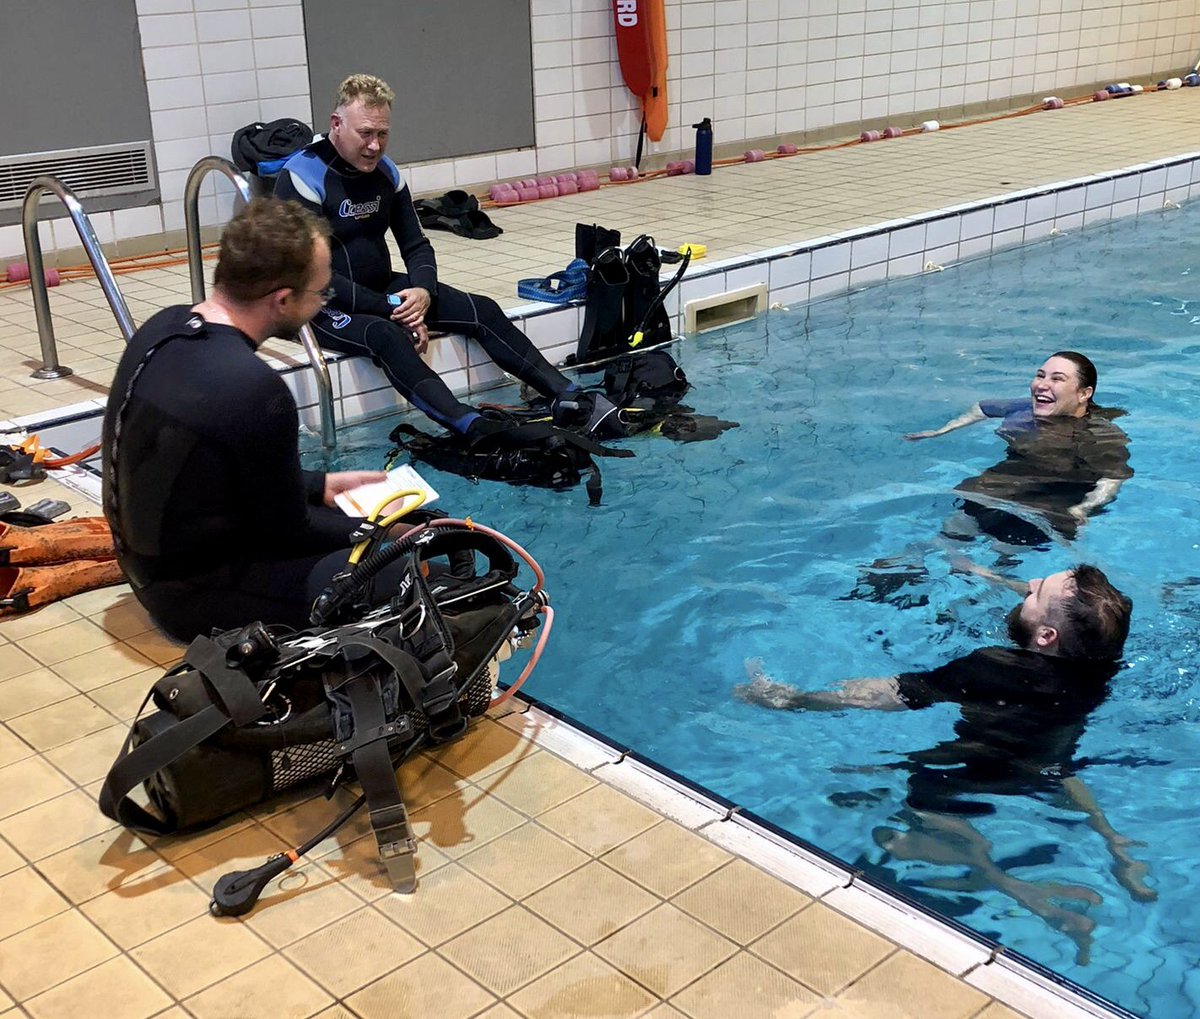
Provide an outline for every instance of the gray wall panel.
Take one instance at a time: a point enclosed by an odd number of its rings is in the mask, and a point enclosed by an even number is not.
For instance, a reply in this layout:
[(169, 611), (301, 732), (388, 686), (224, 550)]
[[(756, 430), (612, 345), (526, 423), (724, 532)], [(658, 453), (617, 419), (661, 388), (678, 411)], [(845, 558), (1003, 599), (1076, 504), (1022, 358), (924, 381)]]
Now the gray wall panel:
[(150, 139), (151, 127), (134, 0), (5, 0), (0, 11), (0, 79), (7, 99), (0, 107), (0, 155), (13, 155)]
[(387, 80), (397, 93), (388, 152), (399, 164), (531, 146), (535, 144), (529, 0), (303, 0), (315, 129), (326, 132), (337, 84), (351, 72), (373, 73)]

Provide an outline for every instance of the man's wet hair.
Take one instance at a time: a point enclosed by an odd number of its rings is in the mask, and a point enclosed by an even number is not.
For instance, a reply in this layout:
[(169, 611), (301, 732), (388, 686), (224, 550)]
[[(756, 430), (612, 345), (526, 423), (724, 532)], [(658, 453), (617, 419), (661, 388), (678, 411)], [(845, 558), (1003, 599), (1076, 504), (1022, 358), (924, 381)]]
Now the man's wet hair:
[(214, 284), (235, 301), (252, 302), (282, 288), (302, 289), (308, 281), (317, 237), (329, 238), (329, 227), (326, 221), (312, 214), (296, 202), (261, 196), (253, 200), (232, 218), (221, 236), (218, 262), (214, 275)]
[(335, 110), (360, 100), (368, 107), (386, 106), (390, 108), (395, 97), (394, 90), (382, 79), (374, 75), (359, 73), (348, 76), (339, 85), (335, 102)]
[(1121, 657), (1129, 629), (1132, 601), (1113, 586), (1103, 572), (1094, 566), (1083, 564), (1072, 570), (1073, 594), (1063, 598), (1058, 607), (1059, 618), (1054, 621), (1059, 636), (1058, 651), (1064, 657), (1115, 660)]

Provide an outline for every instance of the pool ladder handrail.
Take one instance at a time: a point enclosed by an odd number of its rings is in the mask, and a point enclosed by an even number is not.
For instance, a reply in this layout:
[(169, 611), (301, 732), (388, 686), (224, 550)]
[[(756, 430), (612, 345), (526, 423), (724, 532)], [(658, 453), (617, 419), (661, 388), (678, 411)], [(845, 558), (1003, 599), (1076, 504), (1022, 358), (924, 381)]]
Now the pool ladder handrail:
[(48, 175), (34, 177), (29, 185), (22, 204), (22, 227), (43, 365), (31, 374), (32, 378), (44, 380), (72, 376), (73, 370), (59, 363), (50, 309), (37, 216), (38, 205), (41, 198), (47, 192), (55, 194), (66, 208), (125, 340), (131, 339), (136, 328), (89, 218), (72, 190), (59, 178)]
[[(199, 212), (200, 185), (210, 172), (219, 172), (231, 181), (243, 202), (248, 203), (254, 196), (255, 189), (232, 162), (214, 155), (201, 158), (189, 171), (184, 190), (184, 215), (192, 300), (195, 305), (205, 301), (206, 294), (201, 247)], [(336, 448), (336, 428), (331, 381), (328, 366), (310, 325), (306, 323), (299, 332), (299, 337), (313, 370), (318, 392), (321, 439), (322, 445), (328, 452)]]

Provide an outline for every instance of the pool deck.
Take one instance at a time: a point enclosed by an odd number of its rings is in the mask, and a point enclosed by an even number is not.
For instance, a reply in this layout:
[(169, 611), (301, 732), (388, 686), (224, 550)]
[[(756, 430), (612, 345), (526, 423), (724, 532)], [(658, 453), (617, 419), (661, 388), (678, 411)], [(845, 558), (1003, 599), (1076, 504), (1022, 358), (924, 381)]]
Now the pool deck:
[[(323, 799), (286, 799), (189, 838), (144, 841), (111, 825), (95, 808), (95, 793), (147, 688), (178, 655), (123, 587), (88, 593), (0, 625), (0, 1017), (150, 1017), (467, 1017), (770, 1016), (871, 1019), (999, 1019), (1086, 1015), (1003, 976), (982, 950), (941, 943), (867, 911), (864, 923), (848, 918), (848, 897), (814, 879), (780, 879), (786, 869), (742, 857), (748, 838), (705, 838), (718, 830), (622, 775), (602, 753), (568, 753), (536, 712), (487, 719), (466, 740), (408, 763), (400, 774), (420, 838), (420, 888), (412, 897), (391, 894), (362, 819), (316, 851), (315, 858), (268, 888), (258, 909), (244, 920), (213, 920), (206, 911), (214, 877), (259, 861), (319, 827), (332, 809)], [(505, 235), (485, 243), (434, 233), (444, 279), (516, 306), (515, 280), (561, 269), (571, 257), (577, 220), (654, 235), (662, 246), (701, 241), (718, 260), (1192, 151), (1200, 122), (1200, 89), (1084, 106), (915, 137), (720, 169), (710, 178), (659, 179), (492, 213)], [(61, 360), (78, 374), (48, 383), (29, 380), (38, 347), (29, 289), (0, 289), (0, 418), (12, 419), (104, 397), (123, 344), (95, 282), (70, 282), (50, 292)], [(185, 266), (120, 277), (135, 322), (188, 296)], [(16, 492), (24, 503), (61, 495), (83, 516), (98, 512), (85, 498), (50, 480)], [(487, 520), (486, 503), (466, 509)]]

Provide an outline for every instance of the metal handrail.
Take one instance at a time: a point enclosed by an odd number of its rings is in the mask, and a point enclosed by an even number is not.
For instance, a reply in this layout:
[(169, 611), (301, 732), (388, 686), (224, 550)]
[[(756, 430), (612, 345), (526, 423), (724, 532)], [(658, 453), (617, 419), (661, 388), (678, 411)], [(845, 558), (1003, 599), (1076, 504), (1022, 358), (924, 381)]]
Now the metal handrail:
[(126, 341), (133, 336), (135, 329), (126, 301), (121, 293), (89, 219), (72, 190), (57, 177), (40, 175), (32, 180), (26, 192), (22, 207), (22, 228), (43, 362), (43, 366), (32, 373), (31, 377), (37, 379), (55, 379), (73, 375), (71, 368), (60, 365), (51, 317), (41, 244), (37, 226), (37, 206), (43, 194), (51, 192), (62, 201), (75, 227), (95, 273)]
[[(198, 304), (205, 300), (206, 294), (202, 260), (199, 215), (199, 194), (202, 181), (211, 172), (220, 172), (233, 183), (243, 201), (247, 203), (253, 199), (253, 190), (248, 180), (230, 161), (218, 156), (207, 156), (198, 161), (189, 172), (184, 191), (184, 211), (190, 282), (193, 303)], [(312, 367), (318, 390), (320, 424), (322, 445), (327, 450), (336, 449), (336, 427), (332, 388), (328, 366), (310, 325), (306, 324), (299, 330), (299, 338)]]

